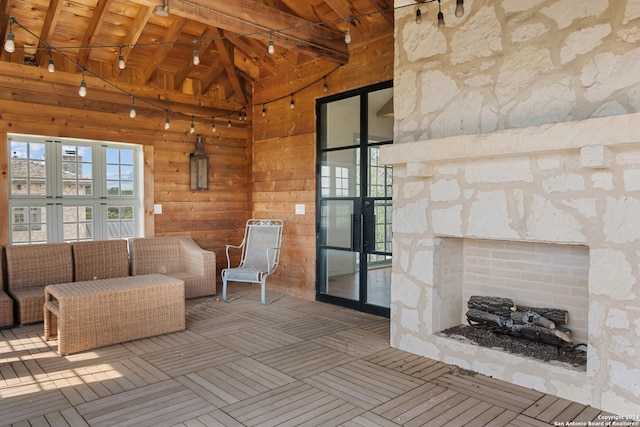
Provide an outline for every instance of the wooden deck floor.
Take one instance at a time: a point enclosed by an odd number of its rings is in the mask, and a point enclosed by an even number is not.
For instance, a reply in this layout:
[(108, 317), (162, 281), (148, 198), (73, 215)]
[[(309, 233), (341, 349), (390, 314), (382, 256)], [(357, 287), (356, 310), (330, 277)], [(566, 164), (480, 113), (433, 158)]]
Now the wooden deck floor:
[[(256, 300), (237, 300), (227, 305), (214, 297), (187, 300), (187, 330), (62, 357), (56, 354), (56, 341), (44, 342), (42, 324), (0, 331), (0, 426), (293, 426), (546, 426), (561, 421), (594, 421), (601, 412), (593, 408), (465, 371), (389, 347), (389, 320), (333, 306), (286, 297), (265, 308)], [(248, 288), (250, 296), (258, 293), (256, 289)]]

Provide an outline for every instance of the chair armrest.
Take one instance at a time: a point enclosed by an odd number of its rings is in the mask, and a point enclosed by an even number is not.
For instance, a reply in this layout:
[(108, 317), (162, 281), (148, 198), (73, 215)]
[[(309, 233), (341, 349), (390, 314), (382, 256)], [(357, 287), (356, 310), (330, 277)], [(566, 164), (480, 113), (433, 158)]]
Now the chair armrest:
[[(273, 247), (267, 249), (268, 273), (269, 274), (273, 273), (276, 269), (278, 265), (278, 261), (279, 259), (278, 255), (279, 253), (280, 247)], [(273, 259), (270, 254), (271, 253), (273, 253)]]
[(225, 251), (227, 262), (227, 267), (228, 269), (231, 268), (229, 250), (230, 248), (239, 249), (243, 248), (245, 243), (244, 241), (239, 245), (234, 245), (226, 244), (225, 247)]

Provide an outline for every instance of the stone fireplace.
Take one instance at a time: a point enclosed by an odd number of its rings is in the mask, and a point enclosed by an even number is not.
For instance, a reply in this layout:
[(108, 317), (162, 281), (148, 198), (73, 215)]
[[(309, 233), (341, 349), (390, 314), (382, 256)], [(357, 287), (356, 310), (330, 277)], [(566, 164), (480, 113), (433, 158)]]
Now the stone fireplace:
[[(618, 414), (640, 414), (640, 114), (636, 113), (477, 134), (394, 144), (381, 150), (383, 162), (394, 167), (394, 257), (391, 298), (391, 344), (401, 349)], [(465, 302), (471, 294), (508, 296), (518, 304), (535, 306), (546, 305), (568, 310), (576, 341), (586, 344), (587, 369), (544, 362), (456, 340), (439, 334), (443, 329), (464, 322)]]

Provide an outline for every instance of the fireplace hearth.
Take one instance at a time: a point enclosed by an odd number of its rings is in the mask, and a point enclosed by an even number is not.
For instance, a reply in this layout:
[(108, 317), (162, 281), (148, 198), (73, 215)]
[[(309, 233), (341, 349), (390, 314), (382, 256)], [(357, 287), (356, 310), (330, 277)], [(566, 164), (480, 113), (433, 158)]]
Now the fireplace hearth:
[[(466, 369), (616, 413), (640, 413), (640, 286), (640, 125), (640, 113), (461, 136), (395, 144), (381, 148), (381, 162), (394, 167), (394, 259), (391, 295), (391, 345)], [(487, 331), (476, 331), (465, 337), (460, 331), (466, 320), (466, 301), (473, 295), (508, 297), (518, 305), (564, 309), (570, 312), (569, 324), (576, 353), (587, 361), (572, 360), (550, 362), (546, 359), (516, 352), (495, 343), (478, 345), (476, 335)], [(493, 333), (493, 339), (504, 338)]]
[(547, 363), (548, 362), (562, 364), (581, 370), (586, 370), (587, 357), (586, 344), (579, 344), (575, 346), (558, 346), (541, 342), (524, 339), (508, 335), (496, 333), (488, 330), (467, 325), (459, 325), (441, 331), (440, 335), (475, 345), (496, 349), (527, 358), (533, 359)]

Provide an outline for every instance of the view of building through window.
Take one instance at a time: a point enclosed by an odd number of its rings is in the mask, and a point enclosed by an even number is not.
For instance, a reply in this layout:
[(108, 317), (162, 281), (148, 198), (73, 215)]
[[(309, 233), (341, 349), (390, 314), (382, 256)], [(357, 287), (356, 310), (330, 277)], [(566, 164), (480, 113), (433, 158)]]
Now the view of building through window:
[(10, 171), (9, 205), (11, 226), (10, 237), (12, 244), (24, 244), (69, 241), (98, 240), (133, 237), (139, 234), (139, 216), (142, 194), (138, 189), (141, 182), (139, 163), (142, 154), (140, 148), (135, 145), (97, 141), (58, 140), (42, 137), (19, 135), (10, 135), (9, 142)]

